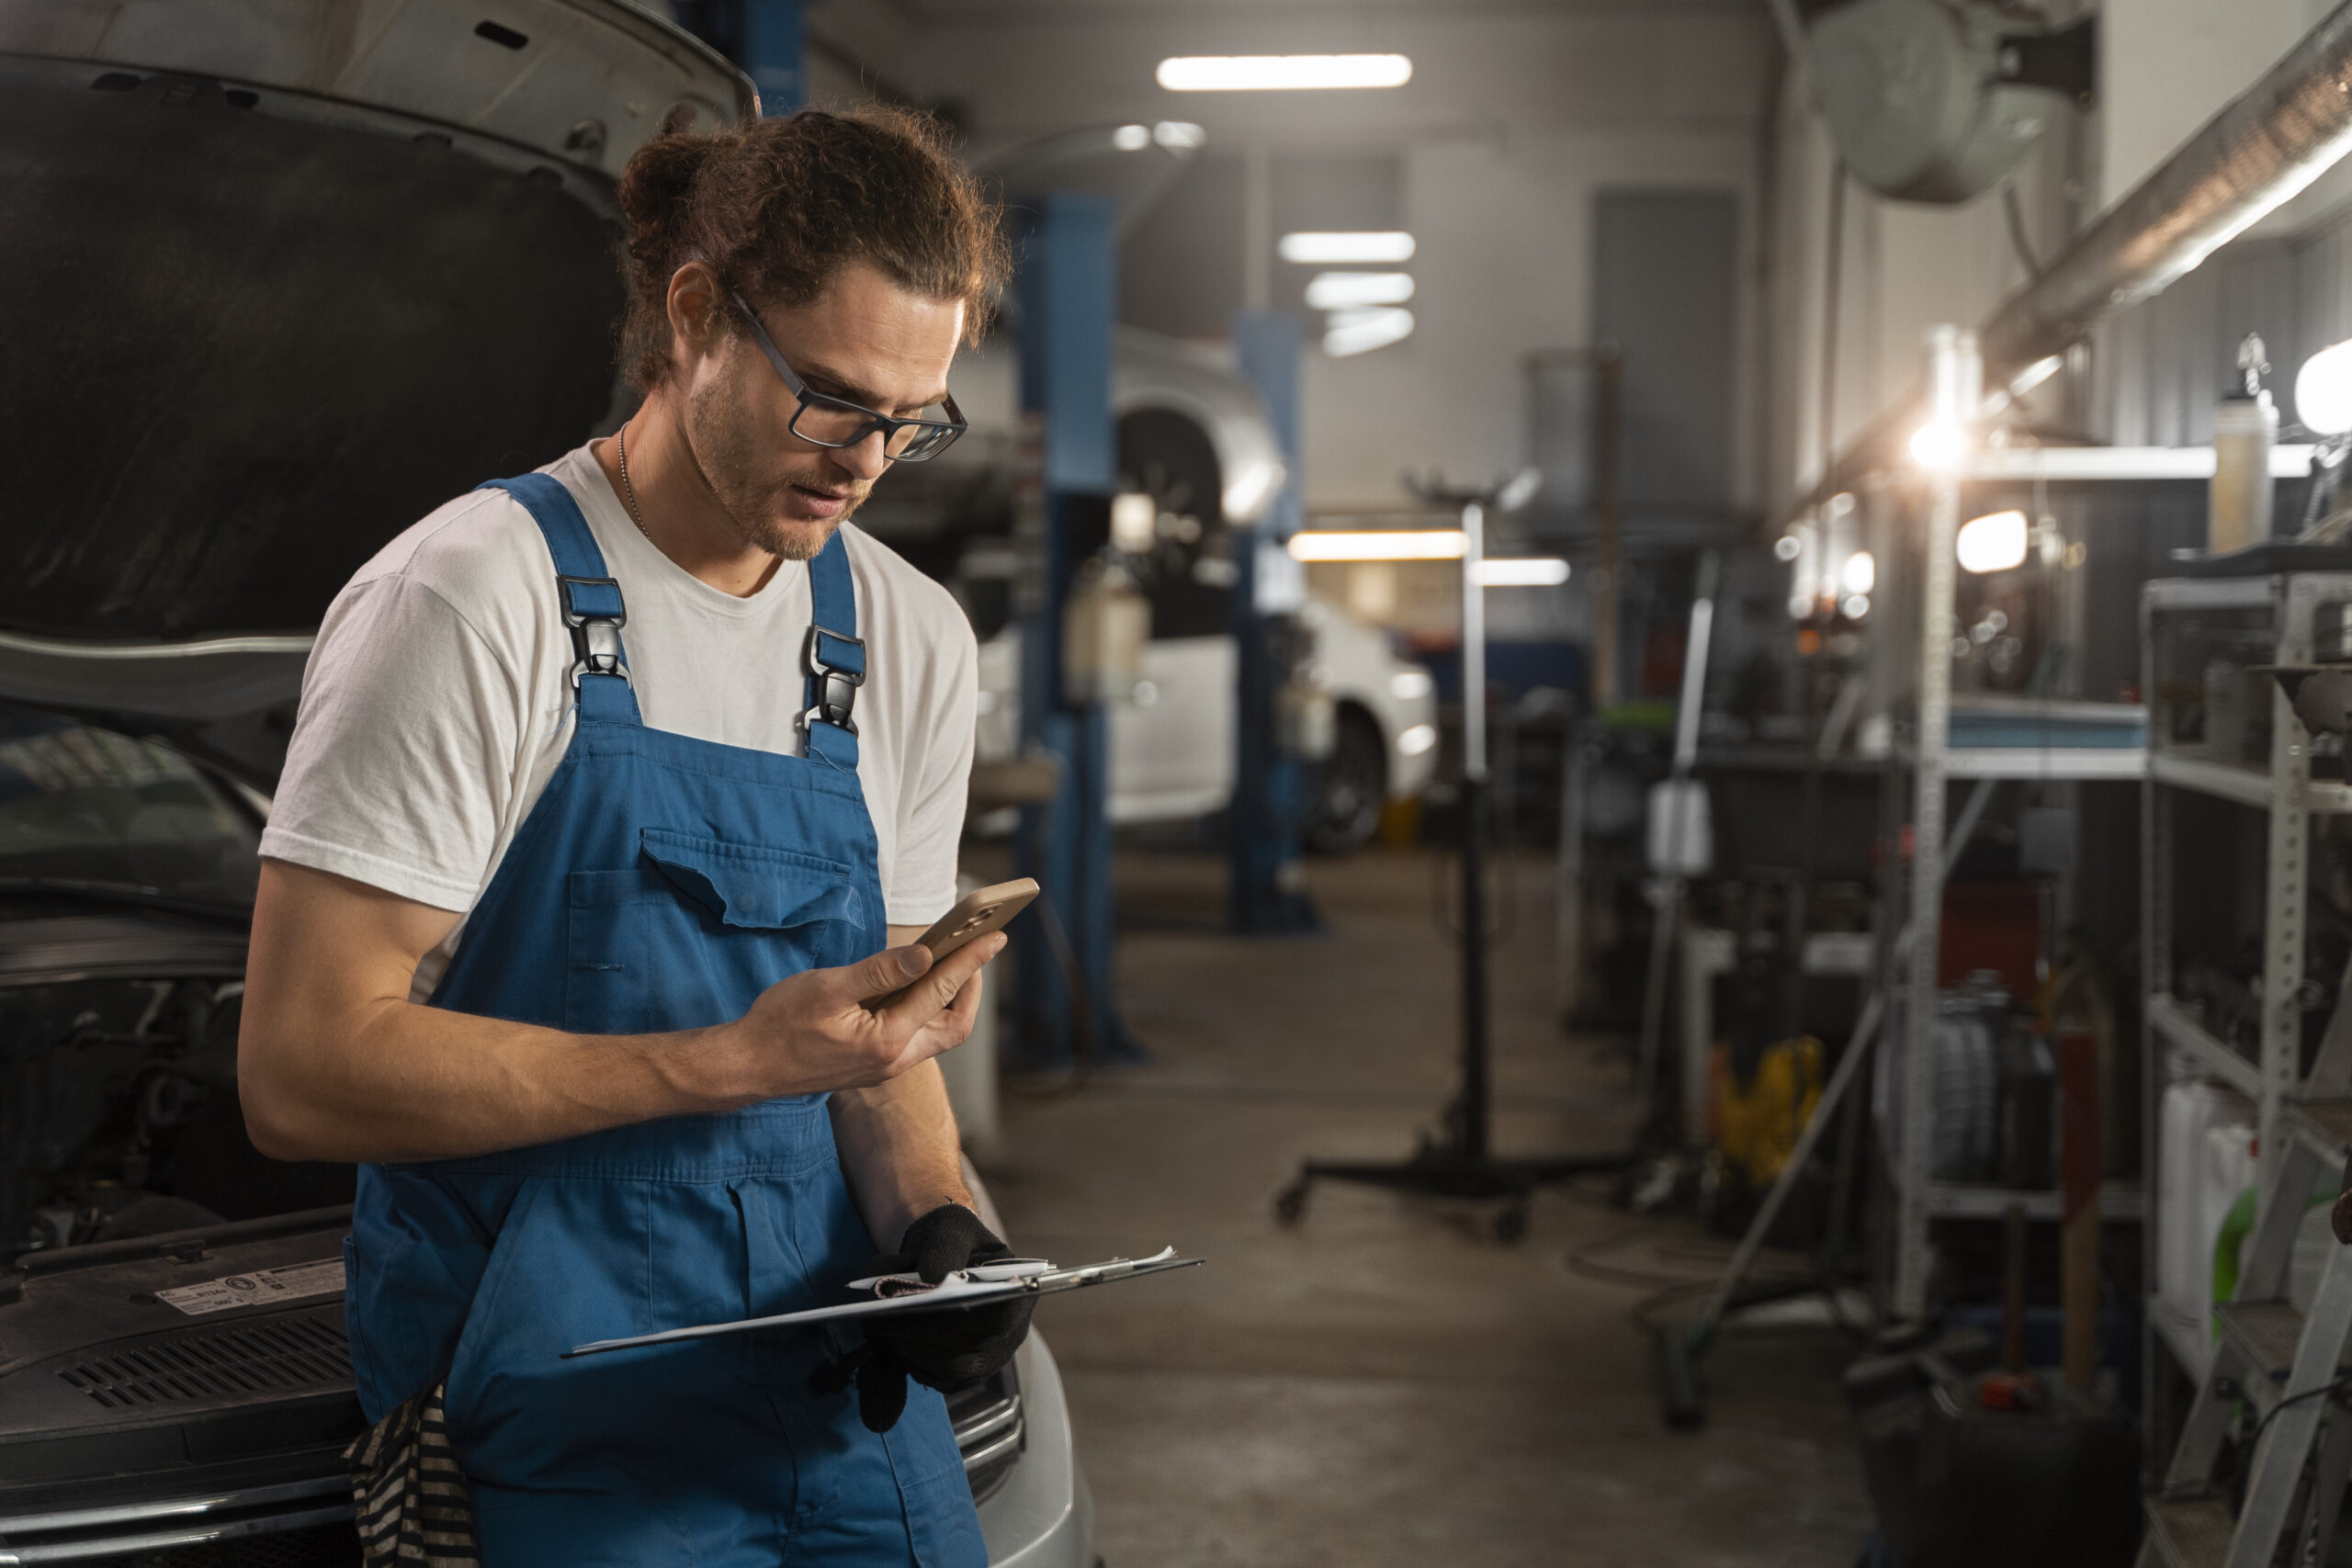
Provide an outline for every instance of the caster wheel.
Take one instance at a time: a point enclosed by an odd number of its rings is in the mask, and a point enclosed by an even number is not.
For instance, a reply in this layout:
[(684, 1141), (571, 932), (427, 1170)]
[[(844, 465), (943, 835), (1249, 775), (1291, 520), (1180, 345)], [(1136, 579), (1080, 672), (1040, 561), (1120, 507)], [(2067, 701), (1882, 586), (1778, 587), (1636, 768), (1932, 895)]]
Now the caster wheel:
[(1530, 1215), (1527, 1207), (1521, 1203), (1514, 1203), (1502, 1210), (1496, 1218), (1493, 1228), (1494, 1238), (1499, 1243), (1508, 1246), (1518, 1245), (1526, 1239), (1530, 1226)]
[(1308, 1186), (1302, 1179), (1285, 1187), (1272, 1201), (1272, 1214), (1277, 1223), (1285, 1227), (1296, 1225), (1303, 1219), (1307, 1206)]

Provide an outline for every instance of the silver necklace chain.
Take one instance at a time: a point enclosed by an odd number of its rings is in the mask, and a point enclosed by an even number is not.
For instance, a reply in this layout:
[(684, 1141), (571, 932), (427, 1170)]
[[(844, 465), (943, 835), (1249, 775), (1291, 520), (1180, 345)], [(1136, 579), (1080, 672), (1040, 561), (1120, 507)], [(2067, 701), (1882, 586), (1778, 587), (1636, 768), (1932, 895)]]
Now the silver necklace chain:
[(650, 534), (641, 514), (629, 475), (626, 451), (626, 437), (627, 423), (616, 432), (616, 458), (626, 502), (632, 521), (649, 543), (652, 543)]

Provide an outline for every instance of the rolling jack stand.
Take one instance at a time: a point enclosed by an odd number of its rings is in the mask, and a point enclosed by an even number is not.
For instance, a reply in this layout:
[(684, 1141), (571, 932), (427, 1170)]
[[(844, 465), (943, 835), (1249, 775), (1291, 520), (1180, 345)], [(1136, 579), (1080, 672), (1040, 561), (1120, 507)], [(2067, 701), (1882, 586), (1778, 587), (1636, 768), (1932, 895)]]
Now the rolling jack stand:
[(1445, 1112), (1442, 1136), (1427, 1138), (1408, 1159), (1387, 1162), (1307, 1161), (1274, 1201), (1274, 1217), (1287, 1226), (1303, 1219), (1314, 1183), (1324, 1180), (1348, 1181), (1426, 1196), (1507, 1201), (1493, 1228), (1497, 1239), (1510, 1244), (1525, 1238), (1531, 1197), (1536, 1187), (1624, 1167), (1628, 1154), (1515, 1159), (1497, 1158), (1490, 1146), (1491, 1074), (1485, 894), (1488, 838), (1483, 596), (1483, 525), (1487, 507), (1513, 511), (1532, 498), (1535, 473), (1530, 468), (1498, 490), (1470, 493), (1422, 491), (1422, 499), (1458, 504), (1466, 544), (1463, 563), (1463, 685), (1465, 744), (1460, 800), (1463, 829), (1461, 875), (1463, 914), (1460, 955), (1462, 1028), (1460, 1087)]

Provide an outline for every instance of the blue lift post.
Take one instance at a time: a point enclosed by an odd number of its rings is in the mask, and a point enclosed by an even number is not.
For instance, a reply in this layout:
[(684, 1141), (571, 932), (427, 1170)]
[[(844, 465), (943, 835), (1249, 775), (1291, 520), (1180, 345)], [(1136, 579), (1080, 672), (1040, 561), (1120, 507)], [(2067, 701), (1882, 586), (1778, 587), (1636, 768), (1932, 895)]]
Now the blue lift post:
[(1228, 820), (1228, 922), (1243, 934), (1284, 934), (1320, 930), (1321, 920), (1305, 888), (1301, 864), (1301, 826), (1312, 781), (1307, 764), (1280, 746), (1278, 691), (1291, 674), (1287, 660), (1302, 593), (1297, 569), (1284, 551), (1303, 519), (1297, 423), (1303, 332), (1297, 315), (1283, 310), (1250, 310), (1236, 314), (1231, 332), (1239, 369), (1259, 389), (1288, 472), (1283, 490), (1255, 528), (1233, 530), (1232, 549), (1238, 574), (1231, 599), (1230, 623), (1237, 648), (1236, 776)]
[(1042, 536), (1039, 575), (1022, 618), (1021, 728), (1024, 752), (1049, 751), (1059, 760), (1057, 793), (1048, 805), (1023, 807), (1015, 844), (1017, 872), (1036, 878), (1045, 895), (1016, 950), (1019, 1027), (1006, 1055), (1016, 1066), (1059, 1073), (1080, 1066), (1081, 1046), (1091, 1063), (1140, 1059), (1143, 1054), (1125, 1032), (1113, 994), (1112, 833), (1107, 815), (1109, 713), (1099, 702), (1072, 703), (1063, 679), (1063, 611), (1085, 553), (1107, 539), (1109, 506), (1116, 483), (1115, 428), (1111, 402), (1115, 289), (1115, 203), (1102, 195), (1055, 191), (1022, 235), (1018, 277), (1023, 441), (1037, 443), (1035, 525)]

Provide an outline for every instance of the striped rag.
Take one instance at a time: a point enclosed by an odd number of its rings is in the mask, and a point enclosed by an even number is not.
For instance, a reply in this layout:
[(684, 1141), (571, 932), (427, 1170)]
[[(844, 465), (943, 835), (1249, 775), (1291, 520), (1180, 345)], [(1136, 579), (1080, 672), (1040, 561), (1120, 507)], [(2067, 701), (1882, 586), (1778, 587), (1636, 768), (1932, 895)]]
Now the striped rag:
[(366, 1568), (481, 1568), (469, 1494), (447, 1438), (443, 1405), (447, 1384), (436, 1384), (409, 1398), (352, 1443), (344, 1455), (352, 1477), (359, 1537)]

